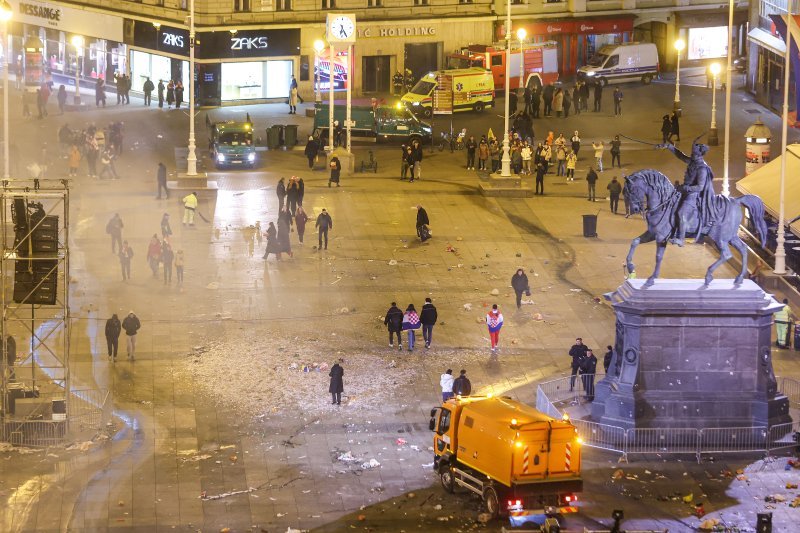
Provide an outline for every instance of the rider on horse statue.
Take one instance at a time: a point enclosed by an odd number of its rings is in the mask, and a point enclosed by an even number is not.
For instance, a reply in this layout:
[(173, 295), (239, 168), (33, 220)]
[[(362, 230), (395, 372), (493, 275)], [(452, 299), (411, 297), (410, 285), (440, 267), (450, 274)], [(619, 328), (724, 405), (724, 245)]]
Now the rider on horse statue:
[(669, 150), (679, 159), (687, 164), (683, 184), (681, 188), (681, 200), (677, 211), (676, 230), (669, 242), (683, 247), (687, 228), (691, 228), (693, 213), (697, 213), (697, 226), (696, 243), (702, 242), (702, 237), (709, 232), (711, 227), (715, 222), (715, 192), (713, 188), (713, 172), (709, 165), (704, 161), (703, 156), (709, 149), (707, 145), (698, 143), (696, 138), (693, 143), (691, 156), (688, 156), (676, 148), (674, 144), (663, 144), (658, 146)]

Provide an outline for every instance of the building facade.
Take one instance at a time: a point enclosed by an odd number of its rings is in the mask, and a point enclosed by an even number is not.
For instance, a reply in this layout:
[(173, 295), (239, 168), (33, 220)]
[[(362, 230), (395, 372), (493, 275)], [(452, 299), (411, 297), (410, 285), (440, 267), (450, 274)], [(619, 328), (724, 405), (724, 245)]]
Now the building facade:
[[(351, 83), (357, 96), (391, 92), (393, 74), (409, 70), (415, 79), (447, 65), (447, 56), (471, 44), (491, 44), (504, 40), (508, 1), (496, 0), (195, 0), (197, 97), (201, 104), (218, 105), (228, 102), (286, 99), (293, 74), (296, 78), (301, 96), (311, 98), (315, 89), (315, 71), (322, 74), (321, 88), (332, 82), (337, 90)], [(91, 3), (63, 1), (10, 0), (13, 11), (9, 59), (16, 69), (24, 67), (23, 45), (31, 35), (41, 40), (44, 69), (55, 82), (73, 84), (76, 70), (83, 81), (102, 77), (113, 85), (114, 73), (130, 73), (134, 91), (140, 89), (146, 78), (179, 80), (188, 87), (189, 34), (188, 29), (189, 0), (96, 0)], [(633, 41), (654, 42), (658, 48), (662, 70), (673, 68), (675, 62), (674, 41), (681, 36), (687, 42), (685, 59), (701, 61), (726, 54), (718, 39), (727, 25), (727, 13), (718, 3), (707, 0), (511, 0), (512, 31), (524, 26), (529, 42), (556, 41), (558, 48), (560, 77), (567, 80), (604, 45)], [(349, 59), (347, 50), (337, 50), (336, 58), (329, 58), (326, 49), (318, 56), (313, 43), (325, 37), (325, 17), (332, 12), (355, 13), (357, 20), (357, 39)], [(744, 52), (747, 3), (737, 4), (736, 27), (737, 54)], [(84, 38), (80, 49), (72, 44), (75, 34)]]

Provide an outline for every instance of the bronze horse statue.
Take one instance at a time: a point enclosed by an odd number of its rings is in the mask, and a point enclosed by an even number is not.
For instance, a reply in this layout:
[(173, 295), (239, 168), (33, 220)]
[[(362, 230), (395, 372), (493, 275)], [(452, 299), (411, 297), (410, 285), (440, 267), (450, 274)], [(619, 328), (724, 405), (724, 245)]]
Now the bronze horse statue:
[[(633, 239), (626, 260), (626, 265), (629, 272), (634, 272), (633, 255), (638, 244), (655, 241), (657, 246), (655, 269), (645, 284), (645, 288), (651, 286), (659, 275), (663, 257), (668, 241), (674, 237), (677, 223), (677, 211), (682, 198), (681, 192), (673, 186), (668, 177), (656, 170), (648, 169), (634, 172), (626, 178), (624, 193), (632, 213), (642, 213), (647, 222), (647, 230), (639, 236)], [(708, 267), (705, 277), (705, 286), (709, 285), (713, 278), (712, 274), (720, 265), (732, 258), (731, 245), (739, 252), (742, 258), (742, 267), (735, 279), (735, 285), (741, 284), (747, 272), (747, 247), (737, 234), (742, 218), (741, 206), (746, 207), (749, 211), (762, 245), (766, 245), (767, 229), (764, 219), (764, 207), (760, 198), (754, 195), (746, 195), (736, 198), (716, 195), (713, 204), (716, 213), (712, 213), (714, 222), (709, 228), (698, 228), (698, 218), (696, 209), (686, 228), (688, 236), (697, 237), (698, 231), (702, 229), (701, 235), (711, 239), (720, 251), (720, 258)]]

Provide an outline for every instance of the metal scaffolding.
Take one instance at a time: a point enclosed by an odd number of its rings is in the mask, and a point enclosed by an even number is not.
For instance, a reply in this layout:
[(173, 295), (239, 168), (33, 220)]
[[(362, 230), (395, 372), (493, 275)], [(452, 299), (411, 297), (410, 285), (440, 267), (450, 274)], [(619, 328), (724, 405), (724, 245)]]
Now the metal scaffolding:
[(0, 264), (2, 317), (0, 324), (0, 343), (2, 347), (1, 386), (0, 440), (17, 444), (38, 446), (59, 444), (68, 437), (73, 416), (86, 416), (87, 406), (84, 399), (77, 398), (70, 386), (69, 355), (70, 351), (69, 264), (69, 189), (67, 180), (30, 179), (26, 180), (2, 180), (0, 190), (0, 228), (2, 232)]

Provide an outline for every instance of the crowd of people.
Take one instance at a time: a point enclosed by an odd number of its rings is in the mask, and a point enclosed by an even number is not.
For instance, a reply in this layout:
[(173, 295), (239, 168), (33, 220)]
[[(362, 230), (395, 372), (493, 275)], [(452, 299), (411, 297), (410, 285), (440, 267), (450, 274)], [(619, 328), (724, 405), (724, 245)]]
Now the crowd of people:
[[(106, 128), (99, 128), (94, 124), (89, 124), (84, 130), (74, 130), (67, 124), (62, 125), (58, 132), (58, 139), (62, 155), (66, 153), (69, 177), (77, 177), (82, 161), (86, 162), (87, 176), (91, 178), (106, 179), (121, 179), (116, 169), (116, 161), (123, 153), (124, 123), (120, 121), (111, 121)], [(42, 174), (46, 173), (51, 155), (44, 148), (39, 166)], [(98, 161), (100, 165), (98, 171)]]

